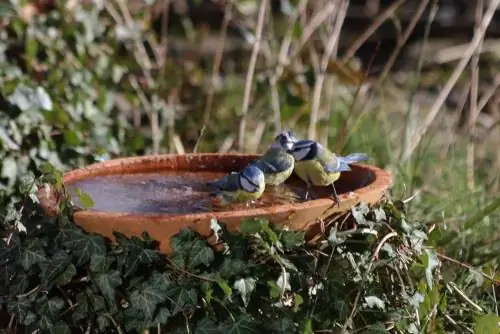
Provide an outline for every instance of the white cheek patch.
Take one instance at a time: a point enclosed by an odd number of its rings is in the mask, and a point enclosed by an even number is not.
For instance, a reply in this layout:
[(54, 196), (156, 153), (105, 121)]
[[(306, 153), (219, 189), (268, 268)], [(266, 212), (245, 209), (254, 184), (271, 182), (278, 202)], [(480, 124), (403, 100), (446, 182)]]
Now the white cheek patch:
[(240, 180), (242, 189), (249, 192), (253, 192), (257, 190), (255, 185), (254, 185), (247, 180), (247, 179), (242, 177)]
[(302, 148), (293, 152), (293, 154), (296, 160), (299, 161), (303, 160), (309, 153), (310, 152), (310, 148), (309, 147), (305, 147), (303, 148)]

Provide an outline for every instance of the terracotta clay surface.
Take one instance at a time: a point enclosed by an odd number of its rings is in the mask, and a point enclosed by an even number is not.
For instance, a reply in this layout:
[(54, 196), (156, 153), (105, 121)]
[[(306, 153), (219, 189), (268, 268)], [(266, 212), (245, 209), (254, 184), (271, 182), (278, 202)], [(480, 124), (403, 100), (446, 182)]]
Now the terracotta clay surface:
[[(171, 251), (169, 239), (183, 228), (192, 228), (205, 237), (213, 244), (215, 240), (210, 225), (212, 217), (227, 225), (228, 230), (237, 230), (242, 219), (255, 217), (266, 218), (271, 222), (299, 230), (307, 229), (319, 221), (332, 215), (348, 211), (352, 206), (363, 202), (369, 205), (379, 202), (392, 182), (391, 176), (385, 171), (374, 166), (358, 164), (352, 166), (352, 171), (344, 173), (335, 184), (341, 201), (339, 208), (329, 196), (330, 188), (315, 189), (318, 196), (314, 199), (303, 202), (280, 204), (241, 210), (201, 212), (184, 214), (176, 214), (156, 212), (146, 213), (142, 211), (122, 212), (86, 210), (74, 212), (74, 221), (85, 230), (101, 234), (113, 240), (113, 229), (129, 236), (140, 236), (143, 231), (147, 231), (151, 237), (159, 241), (161, 251), (167, 253)], [(69, 188), (78, 183), (98, 177), (106, 176), (169, 172), (218, 172), (222, 173), (239, 170), (259, 155), (202, 153), (204, 154), (162, 155), (122, 158), (102, 162), (68, 172), (64, 176), (64, 184)], [(297, 184), (306, 187), (293, 174), (287, 183)]]

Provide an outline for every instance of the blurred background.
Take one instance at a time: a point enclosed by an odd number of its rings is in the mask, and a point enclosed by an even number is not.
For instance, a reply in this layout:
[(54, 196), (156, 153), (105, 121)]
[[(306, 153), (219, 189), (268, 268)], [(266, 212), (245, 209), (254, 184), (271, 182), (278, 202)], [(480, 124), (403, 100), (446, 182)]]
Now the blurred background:
[[(433, 0), (423, 1), (355, 0), (282, 0), (219, 0), (7, 0), (0, 3), (0, 203), (2, 208), (19, 199), (27, 172), (37, 175), (37, 168), (46, 160), (64, 171), (106, 158), (150, 154), (200, 152), (263, 152), (279, 130), (291, 129), (300, 137), (318, 140), (337, 153), (361, 151), (371, 155), (370, 162), (389, 170), (394, 176), (393, 197), (408, 201), (412, 216), (427, 224), (439, 224), (456, 235), (454, 251), (491, 254), (500, 249), (500, 236), (493, 225), (498, 218), (500, 155), (499, 99), (500, 17), (497, 8), (499, 1)], [(464, 223), (476, 214), (481, 218), (473, 225)], [(469, 240), (467, 248), (461, 247), (465, 234)], [(491, 215), (483, 220), (485, 206)]]

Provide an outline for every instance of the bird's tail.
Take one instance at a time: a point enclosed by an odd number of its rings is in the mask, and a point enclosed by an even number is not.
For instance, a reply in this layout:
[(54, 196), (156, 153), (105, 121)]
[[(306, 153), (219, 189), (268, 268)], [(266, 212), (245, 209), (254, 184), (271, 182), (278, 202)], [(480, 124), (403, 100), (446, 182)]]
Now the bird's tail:
[(369, 158), (369, 156), (367, 154), (363, 153), (353, 153), (341, 158), (341, 161), (346, 163), (349, 164), (356, 163), (368, 160)]

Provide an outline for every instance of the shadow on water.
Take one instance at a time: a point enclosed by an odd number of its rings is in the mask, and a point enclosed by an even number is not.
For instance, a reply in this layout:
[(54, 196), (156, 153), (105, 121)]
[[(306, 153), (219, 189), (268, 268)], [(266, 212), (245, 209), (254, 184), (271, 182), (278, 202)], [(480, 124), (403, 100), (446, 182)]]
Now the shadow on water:
[[(163, 172), (132, 174), (100, 176), (90, 178), (73, 183), (68, 186), (76, 205), (81, 205), (76, 192), (77, 188), (91, 196), (95, 205), (89, 210), (93, 211), (149, 214), (177, 214), (198, 213), (214, 211), (229, 211), (245, 209), (266, 207), (274, 205), (302, 202), (306, 192), (305, 184), (293, 175), (285, 184), (276, 187), (268, 186), (260, 199), (252, 203), (235, 204), (221, 208), (213, 206), (209, 195), (210, 189), (206, 186), (206, 182), (221, 177), (225, 173), (200, 171), (194, 172), (181, 171), (183, 172)], [(374, 179), (374, 175), (362, 169), (353, 166), (353, 172), (344, 173), (335, 184), (338, 194), (347, 193), (371, 183)], [(312, 188), (309, 192), (309, 199), (328, 198), (332, 193), (331, 186), (322, 188)]]

